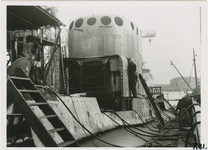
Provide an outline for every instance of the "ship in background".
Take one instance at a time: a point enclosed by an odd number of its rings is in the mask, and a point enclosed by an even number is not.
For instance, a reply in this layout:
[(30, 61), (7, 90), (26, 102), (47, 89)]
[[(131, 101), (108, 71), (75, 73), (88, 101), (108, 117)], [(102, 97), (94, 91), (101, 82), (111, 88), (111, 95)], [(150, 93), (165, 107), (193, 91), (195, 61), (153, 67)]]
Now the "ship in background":
[[(171, 60), (171, 66), (172, 64), (177, 71), (181, 77), (181, 79), (185, 82), (181, 82), (184, 83), (182, 84), (181, 85), (176, 82), (175, 86), (177, 87), (175, 88), (179, 88), (179, 86), (184, 86), (183, 84), (185, 84), (187, 86), (187, 90), (185, 90), (183, 91), (187, 93), (187, 95), (189, 95), (195, 99), (196, 99), (199, 104), (201, 103), (201, 96), (200, 83), (200, 79), (197, 78), (197, 74), (196, 65), (195, 53), (193, 49), (193, 59), (194, 73), (195, 77), (194, 78), (194, 82), (195, 80), (194, 84), (191, 84), (190, 79), (191, 81), (191, 77), (190, 76), (189, 80), (185, 79), (178, 69), (177, 68), (173, 63)], [(174, 82), (173, 81), (173, 80), (177, 80), (177, 78), (170, 81)], [(188, 92), (189, 91), (191, 92)]]
[[(149, 147), (156, 146), (160, 147), (179, 146), (187, 146), (188, 142), (183, 142), (179, 137), (182, 135), (189, 135), (193, 129), (189, 123), (190, 129), (185, 133), (180, 129), (184, 127), (178, 124), (178, 120), (175, 116), (174, 111), (159, 104), (161, 101), (156, 99), (150, 91), (147, 84), (143, 78), (141, 41), (142, 35), (135, 23), (122, 16), (112, 14), (108, 14), (87, 16), (82, 16), (72, 21), (69, 27), (68, 42), (69, 51), (62, 49), (61, 44), (60, 34), (63, 23), (39, 6), (8, 6), (7, 9), (8, 18), (7, 27), (10, 37), (16, 36), (13, 31), (23, 29), (33, 29), (27, 34), (23, 32), (24, 38), (15, 37), (8, 40), (8, 52), (11, 52), (11, 64), (8, 68), (7, 75), (7, 106), (8, 110), (7, 115), (8, 120), (7, 131), (7, 144), (10, 146), (18, 145), (18, 140), (23, 141), (22, 143), (32, 142), (33, 146), (60, 147), (90, 147), (94, 146), (101, 147)], [(130, 63), (136, 66), (136, 75), (134, 79), (137, 80), (135, 88), (138, 95), (133, 96), (129, 68)], [(44, 31), (52, 26), (56, 29), (55, 41), (51, 42), (43, 38)], [(49, 59), (46, 66), (44, 60), (44, 46), (52, 46)], [(200, 138), (199, 136), (194, 140), (194, 134), (190, 139), (192, 144), (194, 142), (200, 143)], [(30, 12), (30, 17), (24, 16), (25, 12)], [(171, 129), (177, 127), (177, 133)], [(168, 128), (169, 134), (163, 132)], [(171, 128), (170, 124), (175, 124)], [(37, 15), (41, 16), (38, 18), (35, 17)], [(148, 130), (143, 133), (144, 129)], [(35, 15), (33, 19), (31, 15)], [(39, 33), (36, 37), (35, 33)], [(125, 139), (121, 138), (125, 135)], [(51, 88), (47, 85), (52, 85)]]

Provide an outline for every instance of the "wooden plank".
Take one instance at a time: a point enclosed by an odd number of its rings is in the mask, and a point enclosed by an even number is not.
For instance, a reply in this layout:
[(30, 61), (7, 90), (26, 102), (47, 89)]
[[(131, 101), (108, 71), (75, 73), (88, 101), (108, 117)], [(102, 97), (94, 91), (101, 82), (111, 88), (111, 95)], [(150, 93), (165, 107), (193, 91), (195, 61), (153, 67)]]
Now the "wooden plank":
[[(44, 114), (54, 114), (41, 117), (42, 118), (50, 118), (52, 119), (47, 120), (51, 123), (54, 128), (65, 127), (65, 126), (58, 116), (56, 114), (54, 111), (44, 98), (39, 92), (38, 90), (31, 80), (30, 80), (29, 85), (25, 86), (25, 88), (29, 87), (30, 89), (31, 90), (20, 89), (20, 90), (17, 89), (10, 78), (9, 78), (7, 84), (8, 82), (8, 89), (11, 87), (13, 88), (12, 90), (8, 90), (10, 93), (13, 93), (12, 98), (19, 109), (21, 109), (23, 116), (29, 124), (40, 140), (46, 147), (57, 147), (58, 145), (55, 140), (53, 136), (49, 134), (45, 127), (36, 115), (32, 109), (34, 107), (30, 107), (30, 104), (27, 103), (30, 103), (35, 105), (44, 104), (48, 104), (44, 106), (39, 105), (41, 106), (38, 107), (43, 111)], [(74, 140), (74, 138), (68, 130), (69, 129), (63, 130), (63, 131), (59, 129), (61, 131), (57, 134), (59, 134), (63, 141), (69, 141)], [(33, 100), (32, 102), (28, 101), (26, 103), (26, 101), (21, 93), (20, 94), (21, 90), (22, 92), (38, 92), (36, 93), (39, 95), (33, 96)], [(24, 77), (26, 77), (30, 79), (23, 70), (20, 68), (21, 69), (16, 70), (19, 76)], [(34, 104), (34, 99), (38, 103)], [(33, 90), (30, 88), (34, 88), (36, 90)], [(50, 117), (54, 117), (56, 118), (52, 118)], [(32, 93), (31, 94), (32, 97)]]
[(10, 76), (8, 76), (12, 79), (21, 80), (29, 80), (30, 82), (30, 79), (28, 78), (22, 77)]
[(68, 141), (58, 144), (59, 147), (65, 147), (75, 143), (74, 139), (73, 141)]
[(29, 102), (27, 103), (31, 106), (34, 106), (45, 105), (49, 105), (48, 104), (47, 102), (42, 102), (34, 103), (36, 102), (29, 103)]
[(15, 113), (11, 114), (7, 114), (7, 116), (22, 116), (22, 114), (20, 113)]
[(20, 89), (17, 91), (24, 93), (38, 93), (40, 91), (36, 90), (30, 90)]
[(31, 127), (37, 135), (43, 144), (47, 147), (58, 147), (58, 146), (50, 135), (43, 125), (39, 120), (35, 114), (33, 112), (31, 108), (26, 102), (24, 99), (24, 98), (17, 90), (13, 84), (10, 78), (7, 83), (8, 94), (10, 94), (10, 95), (13, 99), (14, 104), (18, 106), (18, 107), (21, 111), (23, 115), (27, 121), (30, 125)]
[(48, 115), (40, 117), (39, 119), (48, 118), (57, 117), (57, 115), (55, 114), (51, 114), (53, 115)]
[(66, 129), (66, 127), (60, 127), (62, 128), (51, 129), (53, 130), (48, 130), (49, 134), (50, 133), (61, 131)]

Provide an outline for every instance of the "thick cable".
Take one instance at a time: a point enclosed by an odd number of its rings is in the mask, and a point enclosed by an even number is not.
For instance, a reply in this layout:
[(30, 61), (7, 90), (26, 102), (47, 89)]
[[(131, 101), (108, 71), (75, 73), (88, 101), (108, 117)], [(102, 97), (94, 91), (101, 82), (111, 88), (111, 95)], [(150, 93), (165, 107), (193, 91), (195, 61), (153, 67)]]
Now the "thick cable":
[[(144, 96), (144, 100), (145, 98), (151, 107), (152, 111), (156, 114), (156, 113), (152, 105), (146, 95), (145, 95), (138, 93), (136, 93), (142, 96), (143, 98)], [(158, 121), (159, 122), (158, 118), (156, 118)], [(153, 117), (153, 116), (152, 115), (152, 117)]]
[(191, 123), (192, 124), (193, 124), (193, 120), (195, 119), (193, 119), (196, 114), (201, 113), (201, 111), (196, 111), (193, 115), (192, 113), (191, 120), (192, 118)]
[[(193, 104), (186, 108), (185, 110), (181, 115), (178, 119), (177, 117), (177, 120), (173, 126), (172, 124), (172, 127), (167, 131), (157, 138), (152, 141), (150, 141), (143, 145), (142, 145), (138, 147), (143, 147), (147, 145), (148, 144), (152, 144), (152, 143), (157, 141), (159, 138), (164, 137), (165, 133), (166, 134), (171, 130), (172, 130), (173, 127), (177, 124), (179, 119), (180, 119), (181, 116), (183, 116), (184, 113), (189, 109), (195, 105), (200, 105), (196, 103), (197, 104)], [(175, 135), (179, 135), (181, 134), (177, 134)]]
[[(177, 121), (172, 127), (161, 136), (155, 139), (154, 140), (147, 143), (145, 144), (149, 144), (156, 141), (170, 131), (177, 123)], [(195, 105), (200, 105), (196, 103), (197, 104), (193, 104), (186, 108), (184, 112), (182, 113), (180, 117), (184, 114), (187, 110)], [(176, 119), (179, 120), (181, 118)]]
[(154, 132), (158, 132), (158, 130), (154, 130), (152, 129), (148, 126), (147, 125), (142, 118), (138, 112), (132, 109), (139, 117), (140, 119), (144, 124), (147, 128)]
[[(187, 110), (189, 109), (195, 105), (201, 106), (197, 103), (193, 104), (192, 104), (186, 108), (184, 112), (183, 111), (179, 118), (176, 119), (176, 123), (177, 125), (177, 123), (185, 113), (185, 112), (189, 111)], [(160, 131), (165, 128), (165, 126), (161, 128)], [(171, 125), (171, 126), (175, 126), (176, 125)]]
[[(182, 115), (184, 115), (185, 112), (188, 112), (186, 111), (195, 105), (200, 105), (196, 103), (197, 104), (193, 104), (186, 108), (185, 110), (177, 120), (179, 120)], [(163, 134), (164, 135), (170, 131), (177, 123), (177, 121), (168, 131)], [(149, 142), (148, 143), (154, 142), (155, 141), (162, 137), (161, 135), (160, 137), (159, 137), (153, 141)]]
[(164, 99), (168, 104), (174, 112), (174, 115), (176, 111), (175, 110), (171, 104), (170, 104), (168, 100), (164, 98)]
[[(129, 124), (127, 125), (135, 129), (148, 134), (154, 135), (155, 136), (145, 135), (141, 133), (137, 133), (139, 132), (136, 133), (144, 136), (154, 137), (161, 136), (161, 134), (157, 134), (145, 131), (144, 131), (133, 126), (120, 117), (116, 112), (111, 112), (113, 113), (119, 117), (124, 123)], [(170, 135), (163, 136), (165, 137), (169, 137), (178, 135), (182, 135), (180, 134), (174, 134)], [(134, 130), (133, 132), (135, 132)]]
[[(146, 96), (139, 93), (136, 93), (144, 97), (148, 102), (150, 104), (149, 100)], [(153, 128), (157, 128), (153, 126), (152, 126), (151, 122), (150, 124)], [(162, 129), (165, 127), (166, 127), (165, 125)], [(152, 109), (154, 110), (153, 107)], [(173, 119), (175, 119), (174, 117)], [(157, 118), (156, 117), (156, 119), (157, 119)], [(160, 131), (160, 130), (159, 129), (159, 131)]]
[[(164, 115), (165, 117), (166, 115), (165, 121), (168, 117), (171, 121), (171, 119), (169, 118), (176, 119), (168, 115), (164, 112), (159, 109), (161, 113), (162, 112)], [(152, 107), (151, 102), (150, 104), (149, 100), (146, 95), (143, 95), (139, 93), (136, 93), (142, 96), (147, 100), (151, 107)], [(168, 103), (171, 107), (172, 105), (170, 105), (167, 101), (166, 99), (167, 104)], [(159, 108), (157, 104), (155, 105)], [(152, 108), (154, 112), (156, 111)], [(172, 107), (170, 108), (174, 109)]]
[(187, 147), (189, 136), (191, 132), (192, 132), (196, 125), (201, 124), (201, 121), (197, 122), (191, 126), (191, 128), (188, 133), (186, 137), (185, 147)]
[(78, 123), (80, 126), (81, 126), (94, 137), (100, 141), (109, 145), (116, 147), (122, 147), (124, 146), (120, 146), (112, 144), (101, 139), (95, 135), (84, 126), (79, 122), (79, 121), (70, 110), (59, 96), (57, 93), (52, 90), (48, 88), (42, 87), (49, 90), (57, 96), (67, 109), (73, 117)]
[[(86, 130), (93, 136), (97, 139), (109, 145), (116, 147), (123, 147), (121, 146), (115, 145), (107, 142), (99, 138), (88, 130), (88, 129), (81, 124), (69, 109), (63, 101), (59, 96), (59, 95), (52, 90), (48, 88), (42, 87), (49, 90), (57, 96), (67, 109), (76, 121)], [(167, 133), (175, 126), (171, 126), (173, 127), (171, 128), (166, 132), (162, 135), (154, 140), (149, 142), (146, 143), (148, 144), (153, 143), (154, 142)], [(187, 108), (186, 109), (182, 114), (186, 112), (191, 106), (195, 105), (199, 105), (200, 106), (199, 104), (193, 104), (191, 105)], [(141, 146), (137, 146), (140, 147), (145, 146), (143, 145), (139, 145)]]
[[(92, 133), (86, 128), (77, 120), (76, 119), (76, 118), (71, 112), (62, 100), (53, 90), (49, 89), (51, 91), (58, 97), (69, 111), (78, 123), (86, 130), (91, 134), (93, 134), (93, 136), (97, 138), (97, 139), (102, 141), (107, 144), (112, 145), (116, 147), (121, 147), (116, 145), (115, 145), (102, 140), (102, 139), (99, 138)], [(151, 134), (153, 133), (148, 133)], [(123, 121), (125, 121), (124, 119)], [(119, 115), (119, 117), (120, 117), (120, 116)], [(121, 119), (122, 119), (122, 118), (121, 117)], [(126, 123), (127, 123), (127, 122), (126, 121)], [(142, 131), (142, 130), (141, 129), (141, 131)], [(146, 135), (145, 134), (145, 136), (146, 136)], [(140, 146), (139, 145), (139, 147), (140, 147)]]
[[(135, 134), (129, 131), (117, 122), (111, 118), (111, 117), (104, 113), (102, 114), (104, 114), (108, 117), (114, 122), (119, 125), (119, 126), (123, 128), (129, 132), (135, 135)], [(137, 136), (145, 141), (147, 141), (147, 140), (137, 135), (135, 136)], [(125, 123), (122, 121), (124, 125), (125, 127)], [(120, 118), (119, 117), (119, 119), (120, 119)]]
[[(73, 96), (70, 96), (72, 100), (73, 106), (76, 114), (79, 120), (79, 122), (81, 122), (79, 118), (79, 116), (76, 110), (73, 98), (71, 97)], [(92, 144), (96, 147), (98, 147), (93, 141), (89, 139)], [(87, 137), (88, 138), (89, 138), (86, 132), (82, 126), (83, 131)]]

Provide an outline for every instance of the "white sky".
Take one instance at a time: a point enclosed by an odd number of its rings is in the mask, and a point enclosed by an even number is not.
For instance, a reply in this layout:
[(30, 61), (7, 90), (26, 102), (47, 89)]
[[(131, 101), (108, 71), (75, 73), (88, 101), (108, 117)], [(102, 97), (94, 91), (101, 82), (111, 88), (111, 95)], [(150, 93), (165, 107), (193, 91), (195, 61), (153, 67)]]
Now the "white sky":
[[(145, 61), (145, 68), (150, 70), (154, 77), (154, 84), (169, 84), (170, 80), (175, 77), (178, 77), (179, 75), (175, 69), (170, 65), (170, 61), (172, 61), (184, 77), (185, 76), (190, 76), (192, 68), (193, 61), (193, 47), (196, 53), (198, 76), (199, 78), (201, 73), (200, 62), (200, 55), (206, 50), (205, 44), (203, 47), (202, 45), (200, 53), (200, 7), (201, 5), (201, 18), (202, 38), (204, 45), (206, 41), (206, 5), (205, 1), (197, 2), (143, 2), (139, 1), (125, 2), (120, 1), (118, 2), (114, 1), (106, 2), (98, 1), (100, 2), (92, 2), (83, 1), (81, 2), (69, 2), (59, 3), (55, 6), (58, 6), (58, 15), (60, 20), (67, 25), (67, 29), (70, 23), (70, 22), (77, 18), (81, 16), (96, 14), (116, 14), (124, 16), (133, 21), (137, 24), (140, 30), (155, 30), (157, 34), (155, 38), (152, 38), (151, 44), (149, 43), (149, 39), (143, 39), (142, 41), (143, 61)], [(192, 71), (192, 76), (194, 76), (194, 71)]]
[[(161, 1), (121, 1), (96, 1), (52, 1), (48, 2), (44, 1), (32, 2), (13, 2), (7, 1), (7, 4), (17, 4), (22, 5), (22, 4), (57, 6), (58, 10), (58, 18), (68, 27), (71, 21), (81, 16), (96, 14), (116, 14), (124, 16), (136, 23), (140, 30), (155, 30), (157, 34), (155, 38), (152, 38), (151, 44), (149, 43), (149, 39), (142, 39), (142, 51), (143, 60), (145, 62), (145, 68), (150, 70), (154, 77), (154, 84), (169, 84), (171, 79), (180, 76), (171, 64), (170, 66), (170, 60), (174, 63), (183, 76), (190, 76), (193, 62), (193, 47), (196, 53), (198, 77), (205, 75), (206, 71), (206, 45), (206, 1), (195, 1), (189, 2), (185, 1), (181, 2)], [(200, 15), (199, 11), (201, 5), (201, 27), (202, 41), (201, 52), (200, 49)], [(194, 76), (194, 71), (192, 71), (192, 76)]]

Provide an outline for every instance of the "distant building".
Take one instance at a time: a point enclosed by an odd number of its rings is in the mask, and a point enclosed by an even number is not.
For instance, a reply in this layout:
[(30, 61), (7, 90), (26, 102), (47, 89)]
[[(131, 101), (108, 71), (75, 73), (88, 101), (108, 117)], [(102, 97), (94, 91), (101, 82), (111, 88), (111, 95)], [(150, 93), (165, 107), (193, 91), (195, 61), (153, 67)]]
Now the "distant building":
[[(195, 78), (193, 77), (184, 77), (185, 81), (184, 81), (182, 77), (176, 77), (178, 78), (174, 78), (170, 80), (170, 87), (174, 90), (179, 91), (183, 91), (190, 90), (189, 85), (193, 90), (196, 86), (195, 81)], [(197, 82), (198, 86), (200, 86), (200, 80), (198, 77)], [(188, 82), (189, 86), (187, 84)]]
[(152, 74), (150, 73), (150, 69), (145, 69), (141, 70), (143, 71), (142, 75), (143, 73), (143, 77), (146, 82), (148, 87), (153, 87), (154, 85), (154, 78)]
[[(190, 91), (190, 88), (189, 87), (190, 86), (191, 88), (194, 89), (195, 87), (197, 85), (195, 84), (195, 78), (194, 77), (184, 77), (184, 79), (186, 80), (186, 82), (183, 79), (182, 77), (177, 77), (177, 78), (174, 78), (170, 80), (170, 84), (155, 84), (154, 86), (156, 86), (156, 87), (162, 87), (162, 91), (167, 91), (168, 92), (168, 91)], [(200, 79), (198, 77), (197, 84), (198, 84), (198, 88), (200, 88)], [(189, 84), (189, 86), (186, 84), (186, 82)]]

